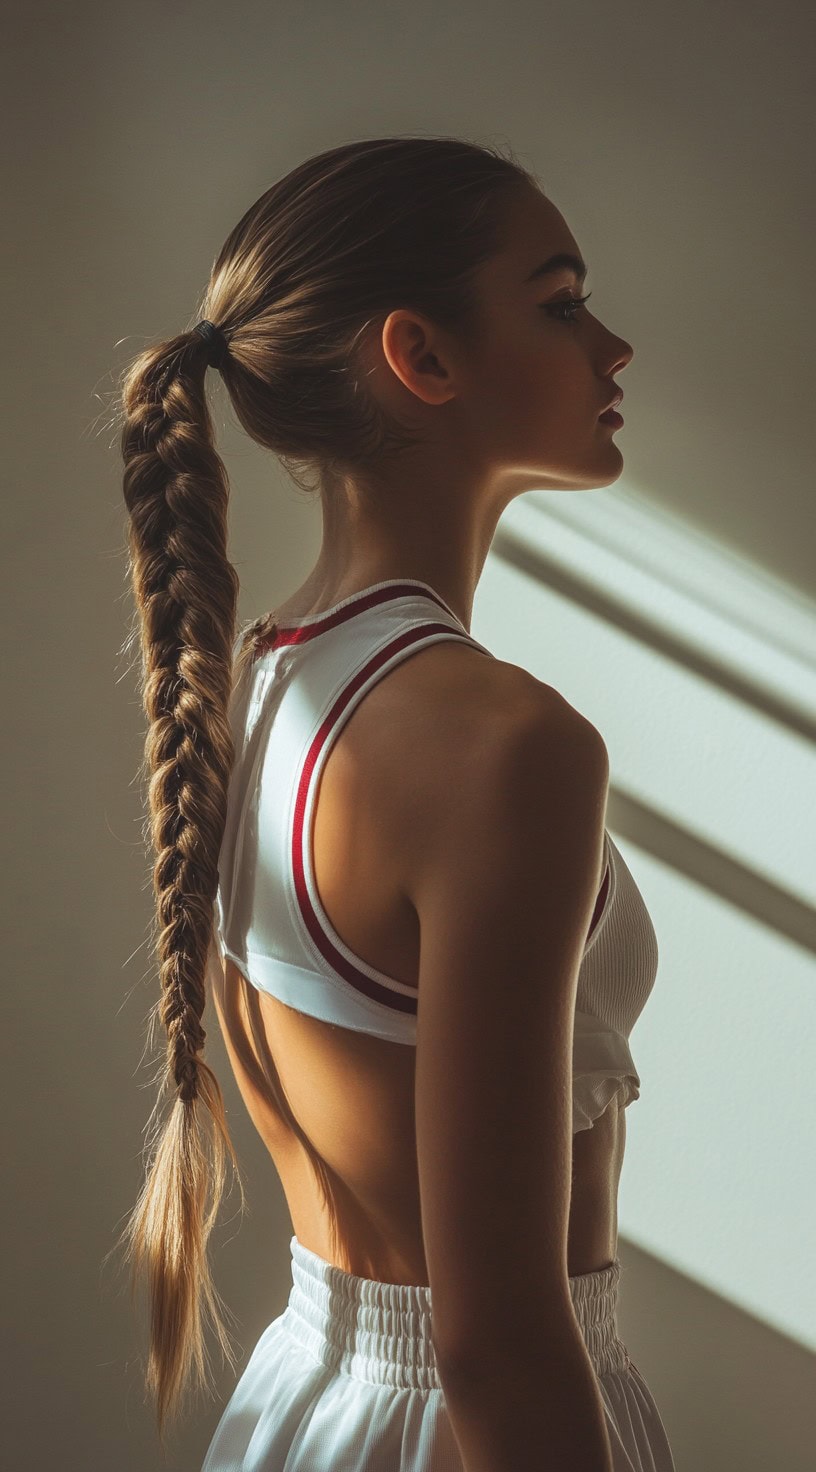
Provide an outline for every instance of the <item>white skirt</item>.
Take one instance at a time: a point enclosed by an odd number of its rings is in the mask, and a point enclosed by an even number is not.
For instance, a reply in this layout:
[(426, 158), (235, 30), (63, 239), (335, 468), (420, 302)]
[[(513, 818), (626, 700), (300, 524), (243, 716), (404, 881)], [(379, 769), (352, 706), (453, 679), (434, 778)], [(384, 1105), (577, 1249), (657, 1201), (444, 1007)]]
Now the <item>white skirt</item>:
[[(462, 1472), (463, 1465), (448, 1417), (431, 1340), (431, 1289), (424, 1286), (385, 1284), (342, 1271), (291, 1237), (292, 1286), (286, 1309), (264, 1329), (222, 1414), (203, 1463), (202, 1472)], [(617, 1258), (607, 1268), (568, 1280), (576, 1316), (595, 1370), (606, 1414), (615, 1472), (675, 1472), (670, 1445), (652, 1394), (617, 1333), (617, 1310), (620, 1262)]]

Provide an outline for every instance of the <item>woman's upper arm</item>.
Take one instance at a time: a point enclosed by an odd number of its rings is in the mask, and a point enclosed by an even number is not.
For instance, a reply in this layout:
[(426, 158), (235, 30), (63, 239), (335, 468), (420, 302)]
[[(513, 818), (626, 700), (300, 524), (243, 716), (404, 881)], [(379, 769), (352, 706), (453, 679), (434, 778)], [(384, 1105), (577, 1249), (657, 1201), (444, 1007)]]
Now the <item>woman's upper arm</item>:
[(518, 719), (483, 720), (479, 738), (443, 764), (458, 775), (423, 814), (424, 842), (411, 857), (407, 888), (419, 920), (420, 950), (415, 1109), (423, 1236), (434, 1307), (434, 1340), (440, 1363), (459, 1364), (467, 1356), (502, 1352), (505, 1344), (524, 1356), (525, 1335), (540, 1352), (542, 1331), (572, 1333), (567, 1261), (572, 1139), (572, 1041), (577, 974), (593, 910), (602, 860), (608, 777), (608, 752), (597, 730), (563, 699), (526, 700)]

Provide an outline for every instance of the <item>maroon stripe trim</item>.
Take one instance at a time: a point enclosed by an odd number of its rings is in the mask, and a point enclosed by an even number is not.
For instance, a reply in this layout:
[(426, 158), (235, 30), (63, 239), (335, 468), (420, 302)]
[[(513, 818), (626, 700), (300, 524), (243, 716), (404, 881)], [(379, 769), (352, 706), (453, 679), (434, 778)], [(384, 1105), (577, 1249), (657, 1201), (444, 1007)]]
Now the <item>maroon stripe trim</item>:
[[(417, 1014), (417, 996), (392, 991), (359, 969), (338, 949), (312, 904), (305, 878), (306, 851), (305, 812), (311, 784), (315, 770), (332, 737), (338, 733), (343, 715), (357, 691), (396, 654), (420, 643), (441, 632), (448, 636), (472, 642), (466, 632), (455, 629), (446, 623), (425, 622), (419, 627), (405, 632), (391, 641), (372, 657), (340, 691), (320, 726), (309, 748), (298, 780), (292, 835), (292, 859), (295, 893), (306, 928), (323, 957), (346, 982), (369, 998), (402, 1012)], [(383, 590), (377, 601), (386, 596), (399, 596), (397, 589)]]
[(441, 598), (430, 590), (408, 581), (370, 592), (364, 590), (353, 596), (345, 606), (317, 617), (312, 623), (298, 625), (281, 624), (272, 639), (259, 646), (258, 654), (286, 645), (304, 643), (333, 627), (368, 609), (400, 597), (419, 595), (434, 602), (447, 613), (451, 612)]
[(594, 911), (587, 938), (587, 943), (603, 915), (610, 886), (610, 868), (608, 859), (603, 881), (597, 897)]

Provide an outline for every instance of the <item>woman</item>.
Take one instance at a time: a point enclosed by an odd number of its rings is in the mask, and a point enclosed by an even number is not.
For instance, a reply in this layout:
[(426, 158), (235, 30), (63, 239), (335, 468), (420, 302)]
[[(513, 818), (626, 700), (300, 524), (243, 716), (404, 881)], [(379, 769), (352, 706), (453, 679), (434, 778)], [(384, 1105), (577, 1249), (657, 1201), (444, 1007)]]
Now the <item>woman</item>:
[[(617, 1333), (617, 1195), (628, 1105), (640, 1089), (627, 1038), (656, 978), (657, 944), (640, 892), (604, 826), (609, 767), (603, 736), (556, 690), (495, 656), (468, 633), (475, 588), (503, 507), (528, 489), (579, 490), (612, 484), (623, 468), (611, 408), (633, 349), (586, 309), (580, 251), (563, 217), (526, 170), (497, 150), (454, 139), (399, 136), (347, 144), (308, 160), (267, 191), (240, 220), (217, 257), (197, 327), (139, 355), (123, 380), (124, 489), (143, 655), (159, 971), (171, 1109), (154, 1134), (146, 1182), (125, 1233), (135, 1272), (146, 1270), (152, 1313), (148, 1384), (156, 1398), (160, 1436), (191, 1375), (204, 1383), (203, 1310), (234, 1366), (205, 1252), (223, 1190), (226, 1152), (237, 1170), (218, 1084), (202, 1055), (208, 989), (246, 1106), (278, 1170), (292, 1217), (290, 1299), (256, 1344), (214, 1433), (203, 1469), (518, 1472), (670, 1471), (673, 1459), (654, 1400)], [(207, 364), (219, 367), (238, 418), (252, 439), (278, 454), (298, 487), (321, 493), (324, 539), (316, 568), (284, 604), (236, 634), (237, 576), (227, 557), (227, 474), (215, 447), (204, 389)]]

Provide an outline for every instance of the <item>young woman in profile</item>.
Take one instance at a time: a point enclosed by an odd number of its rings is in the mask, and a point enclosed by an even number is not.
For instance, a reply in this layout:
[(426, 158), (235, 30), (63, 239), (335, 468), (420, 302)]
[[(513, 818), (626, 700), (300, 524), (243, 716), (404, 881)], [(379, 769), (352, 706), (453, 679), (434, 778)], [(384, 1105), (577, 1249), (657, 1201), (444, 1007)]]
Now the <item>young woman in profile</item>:
[[(673, 1472), (672, 1454), (653, 1396), (617, 1332), (617, 1198), (628, 1106), (640, 1089), (627, 1039), (657, 976), (657, 941), (643, 899), (605, 824), (609, 761), (602, 734), (555, 689), (494, 655), (468, 632), (476, 588), (502, 509), (527, 490), (579, 491), (610, 485), (621, 473), (617, 381), (633, 350), (587, 308), (579, 245), (533, 175), (499, 150), (453, 138), (399, 136), (348, 143), (307, 160), (266, 191), (234, 227), (214, 264), (197, 326), (139, 354), (122, 377), (122, 446), (132, 579), (141, 632), (160, 994), (152, 1016), (166, 1027), (165, 1116), (153, 1129), (145, 1183), (124, 1235), (135, 1278), (145, 1272), (151, 1313), (148, 1376), (161, 1436), (191, 1380), (205, 1385), (204, 1315), (235, 1369), (206, 1253), (232, 1150), (219, 1084), (204, 1058), (203, 1012), (211, 996), (241, 1095), (279, 1175), (291, 1215), (291, 1290), (286, 1310), (261, 1333), (214, 1431), (202, 1472)], [(237, 629), (238, 577), (227, 556), (228, 483), (207, 405), (206, 367), (219, 368), (236, 415), (251, 438), (277, 455), (298, 487), (321, 496), (324, 539), (315, 569), (281, 607)]]

